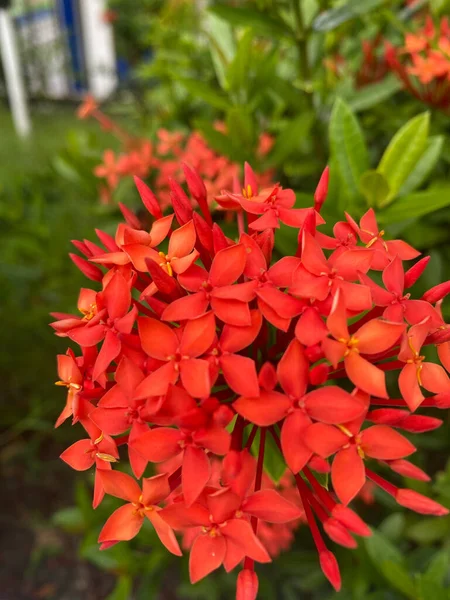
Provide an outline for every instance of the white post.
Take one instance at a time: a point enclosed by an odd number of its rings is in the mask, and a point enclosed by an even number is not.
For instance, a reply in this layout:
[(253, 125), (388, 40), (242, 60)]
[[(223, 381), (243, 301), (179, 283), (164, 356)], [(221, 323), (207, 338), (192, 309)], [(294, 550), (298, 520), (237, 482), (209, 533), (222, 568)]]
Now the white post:
[(16, 131), (20, 136), (27, 136), (31, 130), (31, 124), (29, 116), (19, 56), (16, 41), (13, 23), (11, 18), (6, 9), (0, 9), (0, 47), (10, 107)]
[(105, 21), (104, 16), (107, 7), (105, 0), (80, 0), (79, 4), (82, 26), (84, 51), (88, 77), (89, 90), (95, 98), (102, 100), (109, 96), (114, 90), (117, 84), (117, 77), (113, 34), (111, 25)]

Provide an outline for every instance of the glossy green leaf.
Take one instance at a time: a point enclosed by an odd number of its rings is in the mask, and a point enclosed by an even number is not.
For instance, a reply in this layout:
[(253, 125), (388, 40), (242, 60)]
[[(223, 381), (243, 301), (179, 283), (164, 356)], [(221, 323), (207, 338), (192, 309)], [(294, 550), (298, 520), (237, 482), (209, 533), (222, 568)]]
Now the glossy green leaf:
[(210, 12), (227, 21), (234, 26), (239, 26), (250, 27), (259, 33), (265, 34), (271, 37), (284, 38), (291, 36), (292, 33), (284, 22), (274, 16), (270, 15), (265, 12), (260, 11), (255, 8), (247, 6), (240, 6), (219, 5), (209, 8)]
[(314, 20), (313, 27), (315, 31), (329, 31), (350, 20), (364, 15), (385, 4), (385, 0), (350, 0), (343, 5), (333, 8), (322, 13)]
[(398, 199), (386, 209), (377, 213), (379, 221), (387, 224), (420, 217), (450, 205), (450, 187), (441, 187), (404, 196)]
[(422, 113), (409, 121), (397, 132), (386, 149), (382, 157), (377, 170), (384, 175), (390, 186), (390, 194), (383, 204), (385, 206), (389, 204), (396, 196), (401, 187), (408, 177), (426, 148), (429, 128), (429, 113)]
[(331, 152), (332, 158), (337, 166), (343, 187), (344, 195), (352, 199), (356, 198), (360, 195), (359, 186), (359, 181), (362, 174), (367, 171), (369, 166), (367, 149), (359, 123), (352, 111), (344, 101), (338, 98), (335, 103), (332, 111), (329, 129)]
[(178, 81), (185, 87), (187, 91), (195, 97), (200, 98), (210, 105), (220, 110), (225, 110), (229, 107), (230, 103), (227, 97), (205, 83), (198, 80), (179, 78)]
[(356, 112), (366, 110), (388, 99), (397, 92), (402, 89), (402, 85), (398, 78), (392, 75), (388, 75), (383, 81), (367, 85), (356, 91), (348, 100), (349, 105), (352, 110)]
[(206, 13), (204, 20), (204, 29), (209, 41), (209, 47), (217, 78), (223, 90), (228, 90), (228, 85), (226, 75), (226, 71), (236, 52), (235, 43), (231, 26), (224, 20), (211, 13)]
[(266, 442), (264, 460), (264, 467), (272, 479), (277, 483), (286, 471), (286, 464), (282, 456), (271, 435), (267, 433), (266, 438)]
[[(277, 483), (286, 471), (286, 464), (273, 438), (267, 430), (265, 441), (264, 462), (264, 469), (276, 483)], [(260, 430), (258, 430), (251, 448), (251, 452), (257, 459), (259, 451), (260, 435)]]
[(388, 183), (382, 174), (374, 170), (369, 170), (362, 174), (360, 181), (360, 190), (366, 199), (369, 206), (381, 206), (389, 194), (390, 189)]
[(417, 162), (415, 166), (401, 187), (398, 193), (399, 196), (405, 195), (412, 192), (420, 186), (427, 178), (435, 166), (440, 156), (444, 141), (444, 136), (433, 136), (428, 139), (426, 148), (422, 155)]

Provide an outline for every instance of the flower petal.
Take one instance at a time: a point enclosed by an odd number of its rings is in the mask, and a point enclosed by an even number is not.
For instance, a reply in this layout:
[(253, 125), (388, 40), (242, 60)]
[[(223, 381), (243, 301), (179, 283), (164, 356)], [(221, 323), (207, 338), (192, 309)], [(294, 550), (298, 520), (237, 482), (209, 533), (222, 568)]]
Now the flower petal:
[(112, 513), (101, 530), (98, 540), (99, 543), (111, 541), (126, 541), (130, 540), (136, 536), (140, 530), (144, 521), (144, 517), (139, 515), (132, 504), (126, 504)]
[(190, 581), (193, 584), (200, 580), (221, 566), (225, 557), (226, 549), (226, 541), (222, 535), (213, 537), (208, 534), (200, 535), (195, 539), (190, 553), (189, 566)]
[(365, 469), (363, 460), (359, 455), (356, 446), (353, 445), (348, 448), (340, 450), (334, 457), (331, 472), (332, 483), (335, 492), (342, 503), (346, 505), (359, 493), (365, 482)]

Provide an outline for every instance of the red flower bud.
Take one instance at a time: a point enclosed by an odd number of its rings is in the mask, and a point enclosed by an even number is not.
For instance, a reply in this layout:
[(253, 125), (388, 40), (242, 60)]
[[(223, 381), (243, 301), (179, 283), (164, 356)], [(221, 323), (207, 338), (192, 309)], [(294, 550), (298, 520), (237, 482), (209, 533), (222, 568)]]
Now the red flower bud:
[(321, 346), (318, 344), (316, 344), (312, 346), (308, 346), (305, 350), (305, 355), (310, 363), (314, 363), (323, 358), (324, 355)]
[(321, 385), (327, 381), (329, 372), (329, 367), (326, 363), (321, 363), (313, 368), (309, 372), (309, 380), (311, 385), (317, 386)]
[(336, 559), (333, 553), (327, 550), (324, 550), (319, 553), (319, 559), (321, 568), (324, 574), (330, 582), (336, 591), (339, 591), (341, 587), (341, 578), (338, 564)]
[(91, 263), (90, 263), (81, 257), (72, 253), (69, 253), (70, 258), (83, 274), (90, 279), (94, 281), (102, 281), (103, 276), (103, 272), (97, 267)]
[(420, 277), (424, 271), (428, 264), (431, 258), (430, 256), (426, 256), (421, 259), (408, 270), (405, 274), (404, 285), (405, 289), (412, 287)]
[(137, 229), (141, 229), (141, 225), (140, 221), (133, 211), (123, 204), (124, 203), (119, 202), (119, 207), (128, 225), (133, 228)]
[(398, 489), (395, 495), (395, 498), (398, 504), (421, 514), (429, 514), (437, 516), (444, 516), (450, 513), (448, 509), (435, 501), (413, 490), (407, 489)]
[(254, 570), (244, 569), (239, 573), (237, 580), (236, 600), (255, 600), (257, 596), (259, 584), (258, 582), (258, 578)]
[(162, 218), (163, 215), (157, 199), (153, 193), (147, 185), (138, 177), (134, 175), (134, 181), (140, 195), (142, 201), (144, 205), (152, 216), (156, 219)]
[(422, 481), (429, 481), (430, 477), (421, 469), (415, 465), (404, 459), (397, 459), (399, 460), (386, 461), (390, 468), (395, 472), (405, 477), (406, 477)]
[(357, 546), (356, 541), (347, 530), (337, 519), (333, 518), (328, 518), (323, 524), (324, 529), (328, 536), (335, 542), (342, 546), (349, 548), (356, 548)]
[(342, 523), (346, 528), (360, 536), (367, 537), (371, 535), (371, 532), (369, 528), (364, 522), (353, 510), (346, 506), (340, 504), (336, 504), (332, 511), (332, 516)]
[(329, 179), (329, 167), (327, 166), (324, 170), (322, 174), (314, 194), (314, 207), (317, 212), (320, 212), (322, 206), (326, 199), (328, 191)]
[(439, 284), (435, 286), (423, 294), (422, 300), (426, 301), (432, 304), (434, 304), (439, 301), (446, 297), (450, 292), (450, 280)]

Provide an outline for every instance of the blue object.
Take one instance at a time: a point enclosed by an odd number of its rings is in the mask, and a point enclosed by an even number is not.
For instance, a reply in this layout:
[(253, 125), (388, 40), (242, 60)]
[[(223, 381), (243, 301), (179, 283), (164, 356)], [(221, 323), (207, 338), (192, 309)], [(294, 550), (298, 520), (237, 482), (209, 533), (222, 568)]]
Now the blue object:
[(60, 25), (66, 33), (67, 43), (71, 69), (73, 75), (71, 83), (72, 91), (80, 93), (87, 91), (87, 83), (85, 75), (86, 71), (84, 54), (82, 40), (82, 36), (78, 3), (76, 0), (57, 0), (57, 8)]

